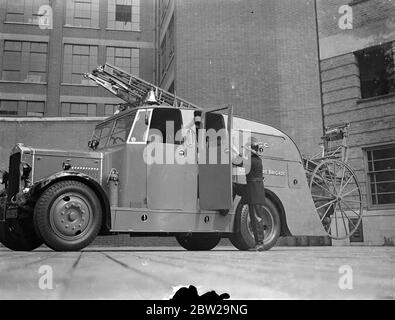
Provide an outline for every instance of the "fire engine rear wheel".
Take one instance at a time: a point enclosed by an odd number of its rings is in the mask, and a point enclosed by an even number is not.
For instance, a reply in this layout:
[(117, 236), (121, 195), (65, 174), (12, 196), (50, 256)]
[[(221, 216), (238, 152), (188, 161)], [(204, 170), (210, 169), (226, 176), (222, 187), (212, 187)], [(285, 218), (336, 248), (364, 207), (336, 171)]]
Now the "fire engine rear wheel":
[(94, 192), (86, 185), (80, 182), (67, 180), (58, 182), (48, 188), (40, 197), (35, 206), (34, 217), (35, 228), (49, 247), (57, 251), (78, 251), (90, 244), (96, 237), (100, 229), (102, 221), (102, 209), (98, 198)]
[[(238, 250), (247, 250), (252, 248), (255, 246), (255, 242), (250, 221), (248, 205), (240, 201), (236, 209), (235, 224), (235, 232), (229, 236), (231, 242)], [(281, 232), (281, 221), (279, 213), (273, 202), (266, 198), (266, 204), (263, 206), (265, 235), (264, 240), (265, 249), (268, 250), (272, 248), (276, 244)]]
[(39, 247), (44, 243), (40, 239), (35, 232), (32, 219), (11, 219), (4, 222), (0, 222), (0, 242), (6, 247), (12, 250), (17, 251), (30, 251)]
[(176, 236), (176, 239), (181, 246), (186, 249), (190, 251), (208, 251), (212, 249), (217, 246), (221, 238), (219, 234), (182, 234)]

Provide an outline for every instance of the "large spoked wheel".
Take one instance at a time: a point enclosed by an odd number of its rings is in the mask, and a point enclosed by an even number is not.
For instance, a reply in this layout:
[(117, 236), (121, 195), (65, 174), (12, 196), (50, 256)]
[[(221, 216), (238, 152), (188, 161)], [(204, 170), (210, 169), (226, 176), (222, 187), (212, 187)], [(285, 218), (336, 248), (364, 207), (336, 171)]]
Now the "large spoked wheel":
[[(33, 222), (33, 218), (26, 218), (22, 219), (9, 219), (9, 220), (0, 222), (0, 242), (6, 247), (12, 250), (17, 251), (30, 251), (35, 249), (42, 245), (43, 242), (36, 233), (34, 229)], [(5, 190), (0, 192), (0, 210), (4, 210), (6, 203), (6, 196)]]
[(186, 249), (190, 251), (208, 251), (216, 247), (221, 239), (220, 234), (181, 234), (176, 236), (176, 239), (181, 246)]
[(100, 230), (102, 219), (102, 209), (99, 200), (94, 192), (86, 185), (77, 181), (60, 181), (51, 186), (44, 192), (36, 203), (34, 215), (34, 223), (37, 231), (48, 246), (57, 251), (78, 251), (90, 244), (95, 238)]
[[(229, 236), (231, 242), (238, 250), (249, 250), (255, 246), (255, 242), (252, 229), (248, 205), (240, 201), (236, 209), (235, 224), (235, 232)], [(279, 213), (273, 202), (266, 198), (266, 204), (262, 206), (263, 210), (264, 236), (264, 241), (265, 249), (268, 250), (272, 248), (276, 244), (281, 232), (281, 222)]]
[(341, 240), (350, 237), (358, 228), (362, 220), (363, 210), (363, 204), (360, 186), (355, 173), (347, 164), (341, 161), (333, 159), (328, 159), (318, 164), (311, 176), (310, 183), (311, 192), (317, 212), (325, 230), (332, 239)]

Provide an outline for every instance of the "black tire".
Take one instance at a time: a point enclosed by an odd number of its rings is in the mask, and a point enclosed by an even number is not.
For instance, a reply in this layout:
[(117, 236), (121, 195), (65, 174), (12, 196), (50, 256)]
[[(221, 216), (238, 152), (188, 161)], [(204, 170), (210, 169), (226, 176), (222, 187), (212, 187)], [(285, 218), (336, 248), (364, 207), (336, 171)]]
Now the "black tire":
[(41, 246), (44, 243), (36, 233), (34, 229), (33, 223), (33, 219), (23, 218), (25, 219), (12, 219), (5, 221), (0, 222), (0, 242), (6, 247), (14, 251), (31, 251)]
[[(237, 207), (236, 211), (234, 227), (235, 232), (229, 236), (230, 241), (237, 249), (245, 251), (255, 247), (255, 242), (249, 220), (248, 205), (240, 201)], [(266, 198), (266, 203), (263, 207), (265, 215), (265, 231), (264, 246), (266, 250), (270, 249), (276, 244), (281, 232), (281, 221), (279, 213), (273, 202)]]
[(34, 224), (37, 232), (48, 246), (56, 251), (78, 251), (89, 245), (95, 238), (100, 230), (102, 222), (102, 210), (100, 202), (93, 190), (83, 183), (77, 181), (68, 180), (55, 183), (42, 193), (36, 204), (34, 212)]
[(181, 234), (176, 236), (176, 239), (181, 246), (187, 250), (192, 251), (208, 251), (216, 247), (221, 240), (221, 236), (218, 234)]

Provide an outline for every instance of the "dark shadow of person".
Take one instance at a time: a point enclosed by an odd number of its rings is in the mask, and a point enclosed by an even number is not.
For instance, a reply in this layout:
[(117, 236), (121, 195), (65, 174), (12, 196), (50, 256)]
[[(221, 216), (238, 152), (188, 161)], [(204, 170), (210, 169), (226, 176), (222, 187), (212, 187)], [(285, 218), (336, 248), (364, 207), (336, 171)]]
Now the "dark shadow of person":
[(219, 295), (214, 291), (210, 291), (203, 294), (203, 295), (199, 296), (198, 292), (195, 286), (191, 285), (188, 287), (183, 287), (178, 290), (170, 300), (171, 301), (177, 303), (218, 303), (230, 298), (230, 294), (226, 293)]

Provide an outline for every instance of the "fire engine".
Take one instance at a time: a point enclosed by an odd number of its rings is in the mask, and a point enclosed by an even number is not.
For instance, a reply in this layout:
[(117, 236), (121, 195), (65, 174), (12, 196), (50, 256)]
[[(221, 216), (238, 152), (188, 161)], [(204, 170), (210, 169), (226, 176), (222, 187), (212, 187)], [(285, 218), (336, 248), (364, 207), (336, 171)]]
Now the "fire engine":
[[(85, 151), (49, 150), (18, 143), (11, 151), (8, 170), (2, 170), (0, 177), (5, 187), (0, 194), (0, 242), (12, 250), (25, 251), (32, 250), (44, 244), (56, 251), (80, 250), (89, 245), (97, 236), (125, 233), (135, 236), (173, 236), (186, 250), (212, 250), (222, 238), (228, 238), (238, 250), (247, 250), (254, 246), (247, 206), (239, 196), (233, 194), (234, 183), (245, 184), (243, 169), (232, 165), (234, 151), (242, 153), (243, 137), (248, 134), (261, 141), (260, 155), (264, 166), (266, 201), (264, 206), (265, 246), (272, 248), (280, 236), (302, 235), (321, 236), (331, 235), (331, 230), (323, 223), (335, 216), (338, 211), (333, 205), (347, 199), (318, 192), (312, 197), (311, 190), (321, 187), (330, 193), (334, 191), (327, 185), (328, 181), (340, 181), (338, 176), (332, 176), (328, 167), (322, 169), (320, 163), (308, 162), (313, 175), (306, 175), (306, 164), (293, 140), (282, 131), (262, 123), (234, 116), (232, 106), (204, 109), (118, 68), (106, 63), (85, 76), (125, 101), (117, 113), (97, 125)], [(340, 171), (342, 185), (356, 185), (348, 181), (352, 175)], [(200, 135), (200, 130), (215, 132), (212, 136)], [(345, 226), (343, 233), (347, 236), (353, 231)]]

